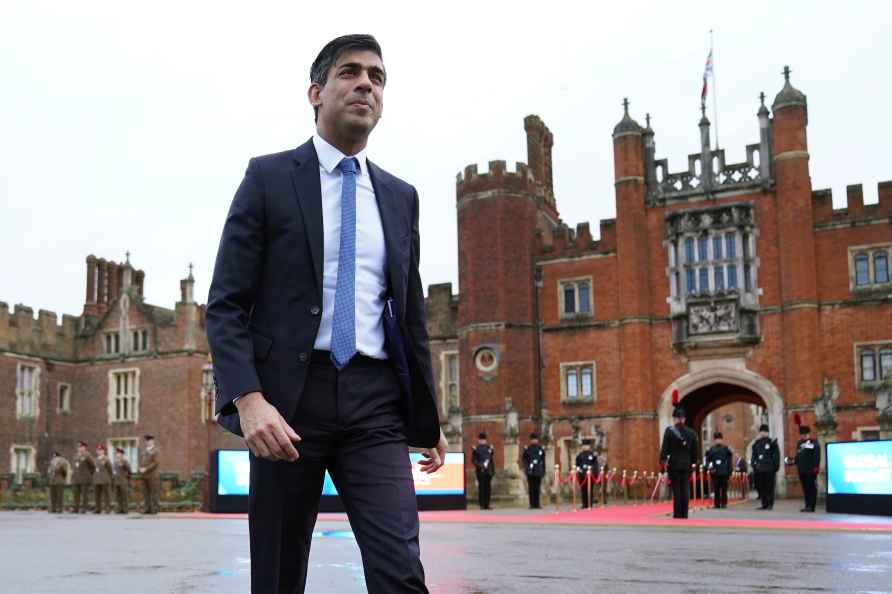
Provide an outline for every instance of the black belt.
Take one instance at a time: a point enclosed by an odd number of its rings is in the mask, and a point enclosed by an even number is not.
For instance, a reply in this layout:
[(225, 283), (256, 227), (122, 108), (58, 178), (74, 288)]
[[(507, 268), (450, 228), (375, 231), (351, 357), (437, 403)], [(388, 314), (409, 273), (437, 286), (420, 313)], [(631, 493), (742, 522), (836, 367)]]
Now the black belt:
[[(379, 366), (387, 363), (387, 359), (377, 359), (358, 353), (349, 360), (348, 366), (355, 367)], [(331, 359), (331, 352), (327, 350), (317, 350), (313, 349), (310, 360), (311, 364), (319, 366), (326, 366), (334, 368), (334, 364)]]

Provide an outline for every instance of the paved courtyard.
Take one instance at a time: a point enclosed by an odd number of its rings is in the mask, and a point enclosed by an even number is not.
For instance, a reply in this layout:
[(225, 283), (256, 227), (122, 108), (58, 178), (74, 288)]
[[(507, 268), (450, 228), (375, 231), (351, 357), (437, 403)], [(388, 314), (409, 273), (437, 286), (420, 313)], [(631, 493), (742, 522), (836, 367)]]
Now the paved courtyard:
[[(469, 512), (466, 520), (441, 522), (426, 513), (422, 525), (422, 552), (431, 593), (466, 594), (633, 592), (741, 592), (892, 592), (892, 523), (889, 519), (797, 513), (798, 502), (781, 502), (771, 514), (755, 511), (751, 502), (723, 510), (703, 510), (695, 515), (700, 520), (738, 519), (741, 526), (584, 524), (543, 523), (525, 510), (498, 510), (488, 515), (512, 517), (512, 523), (475, 521), (479, 513)], [(56, 516), (35, 512), (0, 513), (0, 568), (3, 593), (243, 594), (249, 591), (248, 523), (243, 519), (164, 516), (148, 519), (137, 516)], [(359, 552), (348, 525), (338, 516), (327, 516), (317, 524), (307, 592), (323, 594), (365, 593)], [(813, 522), (814, 528), (746, 527), (750, 518)], [(842, 522), (840, 529), (828, 529), (828, 522)], [(870, 530), (856, 528), (860, 522), (870, 522)], [(516, 519), (528, 514), (530, 523)]]

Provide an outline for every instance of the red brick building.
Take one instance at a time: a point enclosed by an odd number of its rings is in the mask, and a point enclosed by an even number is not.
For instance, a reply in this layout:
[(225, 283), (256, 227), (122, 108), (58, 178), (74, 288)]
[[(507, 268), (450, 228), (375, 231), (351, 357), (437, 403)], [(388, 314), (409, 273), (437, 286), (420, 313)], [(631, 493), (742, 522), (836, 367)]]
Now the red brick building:
[[(530, 431), (542, 432), (549, 462), (567, 469), (583, 438), (592, 437), (611, 467), (655, 471), (660, 437), (670, 420), (672, 391), (678, 389), (692, 425), (707, 437), (721, 429), (735, 451), (743, 454), (760, 422), (768, 422), (784, 453), (790, 455), (797, 435), (792, 416), (798, 411), (824, 441), (892, 437), (892, 181), (879, 184), (879, 204), (864, 205), (860, 186), (849, 186), (846, 209), (833, 210), (830, 191), (810, 188), (806, 96), (786, 81), (769, 110), (763, 103), (752, 123), (754, 143), (746, 146), (746, 162), (726, 164), (724, 151), (710, 148), (708, 119), (700, 119), (700, 147), (680, 172), (672, 173), (666, 160), (657, 158), (654, 129), (639, 126), (627, 110), (613, 132), (617, 218), (601, 222), (597, 241), (586, 222), (571, 229), (561, 220), (552, 185), (552, 134), (536, 115), (524, 119), (529, 162), (509, 171), (504, 161), (491, 161), (487, 173), (468, 166), (456, 181), (460, 298), (449, 284), (431, 285), (428, 294), (428, 326), (443, 427), (454, 449), (467, 451), (484, 430), (496, 447), (495, 495), (510, 499), (523, 491), (516, 461)], [(52, 448), (70, 455), (77, 440), (133, 447), (144, 432), (156, 433), (163, 455), (162, 470), (182, 474), (205, 469), (209, 449), (243, 445), (217, 427), (210, 418), (212, 390), (202, 307), (194, 302), (191, 275), (182, 281), (180, 301), (171, 309), (145, 304), (141, 270), (92, 257), (87, 258), (86, 299), (82, 316), (63, 316), (60, 326), (54, 313), (0, 305), (0, 431), (0, 473), (43, 471)], [(473, 472), (468, 471), (468, 487), (473, 495)]]
[(892, 293), (892, 181), (879, 184), (879, 204), (864, 205), (860, 186), (848, 187), (847, 208), (834, 211), (829, 190), (812, 190), (809, 171), (807, 99), (788, 79), (768, 110), (763, 101), (751, 125), (755, 142), (747, 146), (744, 163), (726, 163), (724, 151), (710, 147), (710, 123), (704, 114), (699, 124), (700, 146), (680, 172), (671, 172), (667, 160), (657, 158), (654, 130), (633, 120), (627, 108), (613, 132), (616, 219), (602, 221), (597, 241), (586, 223), (569, 229), (560, 218), (552, 186), (552, 134), (536, 115), (524, 119), (529, 162), (509, 171), (504, 161), (491, 161), (486, 172), (469, 165), (457, 179), (460, 299), (445, 286), (431, 288), (431, 327), (436, 328), (435, 363), (441, 366), (457, 353), (459, 392), (444, 408), (456, 445), (461, 434), (465, 451), (486, 430), (497, 451), (496, 493), (507, 496), (521, 492), (516, 459), (531, 430), (542, 432), (550, 461), (567, 468), (583, 437), (594, 437), (602, 456), (616, 468), (655, 470), (661, 433), (670, 421), (672, 390), (677, 389), (694, 428), (730, 432), (735, 449), (743, 451), (764, 419), (786, 455), (791, 453), (798, 435), (792, 418), (797, 411), (824, 441), (889, 436), (892, 429)]
[(80, 439), (89, 442), (91, 453), (97, 444), (124, 448), (134, 468), (141, 435), (153, 432), (161, 451), (161, 470), (187, 478), (193, 471), (206, 469), (209, 449), (216, 447), (240, 447), (240, 441), (228, 435), (212, 421), (213, 386), (204, 327), (204, 308), (193, 301), (193, 274), (182, 280), (180, 299), (172, 310), (148, 304), (143, 301), (145, 274), (131, 266), (89, 256), (86, 261), (86, 297), (82, 316), (64, 315), (59, 326), (56, 313), (40, 310), (35, 321), (32, 308), (17, 304), (11, 314), (6, 303), (0, 302), (0, 391), (3, 409), (0, 426), (0, 474), (13, 473), (18, 481), (27, 473), (44, 472), (52, 449), (71, 458)]

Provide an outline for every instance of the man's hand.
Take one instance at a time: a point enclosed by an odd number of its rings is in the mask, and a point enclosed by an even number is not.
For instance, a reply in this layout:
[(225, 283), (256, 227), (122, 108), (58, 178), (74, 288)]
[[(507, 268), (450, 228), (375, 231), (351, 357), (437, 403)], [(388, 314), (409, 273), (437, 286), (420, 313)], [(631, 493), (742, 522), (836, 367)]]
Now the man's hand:
[(258, 457), (270, 460), (295, 461), (300, 457), (292, 442), (296, 443), (302, 440), (283, 418), (275, 407), (268, 403), (260, 392), (252, 392), (239, 398), (235, 404), (239, 412), (241, 429), (251, 452)]
[(448, 443), (441, 429), (439, 442), (435, 448), (422, 449), (422, 454), (423, 458), (419, 463), (422, 472), (430, 474), (436, 472), (444, 463)]

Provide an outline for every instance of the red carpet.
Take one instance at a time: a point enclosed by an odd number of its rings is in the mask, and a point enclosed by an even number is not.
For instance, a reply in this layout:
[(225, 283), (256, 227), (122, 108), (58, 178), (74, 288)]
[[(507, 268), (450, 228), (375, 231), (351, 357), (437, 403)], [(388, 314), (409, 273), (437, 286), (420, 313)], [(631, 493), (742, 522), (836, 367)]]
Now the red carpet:
[[(672, 506), (671, 502), (645, 505), (619, 505), (593, 509), (572, 511), (564, 507), (560, 513), (548, 508), (537, 512), (498, 510), (484, 512), (477, 510), (428, 511), (420, 513), (421, 521), (431, 523), (514, 524), (534, 524), (611, 526), (690, 527), (722, 528), (735, 529), (892, 532), (892, 521), (882, 521), (878, 518), (867, 516), (855, 519), (851, 516), (812, 515), (800, 520), (784, 518), (718, 518), (713, 515), (705, 517), (693, 507), (688, 520), (678, 520), (671, 518)], [(197, 519), (247, 519), (247, 514), (211, 514), (198, 512), (189, 514), (164, 514), (169, 517)], [(346, 521), (346, 514), (321, 513), (318, 521)], [(732, 504), (729, 514), (734, 513)]]

